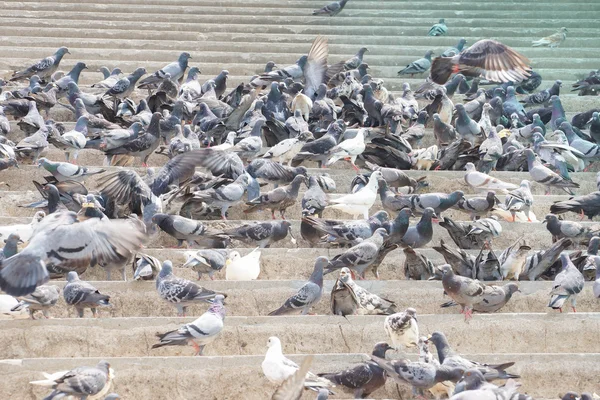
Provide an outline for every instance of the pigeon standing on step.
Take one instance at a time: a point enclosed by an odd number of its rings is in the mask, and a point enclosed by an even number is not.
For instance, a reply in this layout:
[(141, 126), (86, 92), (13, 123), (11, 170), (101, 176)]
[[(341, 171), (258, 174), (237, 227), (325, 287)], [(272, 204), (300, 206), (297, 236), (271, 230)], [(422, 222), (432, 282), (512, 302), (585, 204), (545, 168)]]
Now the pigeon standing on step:
[[(346, 267), (356, 271), (358, 275), (361, 279), (365, 279), (365, 275), (367, 270), (371, 269), (376, 259), (386, 237), (388, 232), (383, 228), (379, 228), (373, 233), (372, 237), (361, 242), (349, 249), (333, 258), (327, 267), (324, 273), (327, 274), (339, 269)], [(378, 278), (377, 266), (375, 266), (374, 275)]]
[(496, 196), (495, 192), (489, 191), (486, 197), (481, 197), (461, 198), (454, 207), (469, 214), (472, 220), (475, 220), (479, 217), (483, 217), (487, 215), (498, 203), (499, 205), (499, 200)]
[(593, 235), (597, 235), (599, 233), (598, 229), (591, 230), (593, 229), (574, 221), (559, 220), (557, 216), (553, 214), (547, 214), (543, 222), (546, 223), (547, 230), (551, 233), (553, 242), (563, 238), (569, 238), (575, 243), (583, 242), (590, 239)]
[(201, 250), (185, 252), (187, 259), (181, 268), (190, 268), (198, 273), (198, 280), (200, 280), (203, 274), (207, 274), (212, 281), (214, 273), (220, 271), (226, 266), (227, 262), (231, 257), (229, 250), (221, 249), (201, 249)]
[(431, 57), (433, 53), (433, 50), (428, 50), (425, 54), (423, 58), (418, 59), (410, 63), (404, 68), (398, 72), (398, 75), (409, 75), (412, 77), (417, 74), (422, 74), (426, 72), (430, 69), (431, 65)]
[(13, 311), (18, 311), (24, 307), (28, 309), (31, 319), (35, 319), (34, 315), (35, 311), (42, 311), (43, 316), (47, 319), (49, 318), (48, 310), (54, 306), (55, 306), (59, 299), (60, 295), (60, 288), (55, 285), (44, 285), (37, 287), (35, 291), (27, 296), (19, 297), (19, 304), (10, 310)]
[(409, 227), (406, 232), (401, 241), (401, 244), (409, 246), (413, 248), (419, 248), (423, 247), (430, 242), (433, 236), (433, 230), (432, 219), (437, 219), (437, 216), (432, 208), (426, 208), (424, 211), (422, 216), (418, 223), (414, 226)]
[[(486, 285), (481, 301), (473, 304), (473, 312), (490, 313), (496, 312), (503, 308), (512, 297), (515, 292), (520, 292), (518, 285), (512, 282), (502, 286), (492, 285)], [(442, 309), (444, 308), (458, 305), (454, 300), (441, 304)]]
[(340, 270), (339, 277), (334, 284), (331, 294), (331, 310), (334, 315), (389, 315), (395, 312), (396, 303), (371, 293), (366, 290), (353, 281), (350, 269), (345, 267)]
[(319, 302), (322, 296), (323, 288), (323, 269), (328, 265), (329, 261), (326, 257), (321, 256), (316, 259), (313, 272), (309, 278), (308, 282), (301, 287), (296, 294), (287, 299), (281, 307), (269, 313), (270, 316), (276, 316), (300, 313), (302, 315), (307, 315), (311, 307)]
[(143, 253), (138, 252), (133, 259), (132, 265), (133, 271), (133, 280), (153, 280), (158, 274), (162, 268), (162, 263), (156, 258)]
[(525, 149), (524, 153), (527, 159), (529, 173), (534, 181), (546, 186), (546, 195), (548, 195), (550, 188), (555, 187), (560, 188), (572, 195), (573, 195), (571, 188), (580, 188), (579, 184), (571, 180), (556, 173), (545, 166), (538, 160), (534, 152), (530, 149)]
[(53, 55), (45, 58), (21, 71), (16, 71), (12, 76), (10, 80), (13, 81), (29, 78), (36, 74), (40, 79), (45, 80), (53, 75), (57, 70), (62, 59), (65, 54), (71, 54), (67, 47), (60, 47)]
[(514, 184), (505, 182), (481, 172), (477, 171), (473, 163), (467, 163), (465, 166), (466, 172), (464, 176), (464, 179), (467, 184), (477, 190), (483, 191), (484, 190), (500, 190), (506, 192), (517, 189), (519, 187)]
[(173, 274), (171, 261), (167, 260), (163, 262), (162, 268), (156, 279), (156, 289), (160, 297), (164, 300), (172, 304), (177, 308), (178, 316), (185, 316), (188, 306), (194, 304), (202, 302), (211, 303), (218, 293), (200, 286), (193, 282), (183, 278), (178, 277)]
[(533, 205), (533, 196), (530, 189), (530, 184), (528, 180), (522, 180), (519, 188), (508, 192), (505, 198), (504, 208), (511, 213), (513, 223), (515, 220), (517, 212), (522, 212), (526, 215), (529, 222), (531, 222), (531, 212), (530, 210)]
[(234, 228), (227, 229), (223, 231), (223, 235), (227, 236), (232, 239), (241, 241), (262, 248), (268, 248), (274, 243), (286, 238), (289, 233), (292, 243), (296, 243), (294, 236), (292, 234), (291, 225), (290, 221), (282, 220), (280, 221), (269, 221), (247, 224)]
[(549, 36), (545, 37), (541, 39), (532, 41), (532, 47), (546, 46), (552, 48), (558, 47), (563, 42), (566, 40), (566, 35), (568, 31), (566, 27), (561, 27), (559, 31)]
[(472, 317), (473, 304), (481, 301), (485, 289), (485, 285), (477, 280), (455, 275), (450, 265), (449, 264), (445, 264), (440, 267), (443, 274), (442, 281), (445, 293), (460, 305), (461, 305), (462, 309), (461, 313), (465, 313), (465, 321)]
[(279, 211), (281, 218), (285, 220), (285, 215), (286, 209), (296, 204), (299, 191), (301, 185), (306, 183), (306, 178), (302, 175), (296, 175), (292, 181), (288, 186), (276, 188), (266, 193), (261, 194), (260, 196), (245, 203), (250, 207), (243, 212), (246, 213), (253, 213), (267, 209), (271, 210), (272, 219), (275, 219), (275, 210)]
[(404, 348), (415, 347), (417, 346), (419, 338), (419, 329), (416, 315), (417, 311), (413, 308), (407, 308), (405, 311), (387, 316), (384, 321), (384, 329), (391, 341), (393, 346), (396, 350), (400, 350)]
[(308, 180), (308, 188), (305, 192), (301, 202), (302, 206), (302, 216), (311, 216), (315, 215), (321, 218), (324, 210), (328, 204), (327, 196), (321, 187), (316, 176), (310, 176)]
[(208, 310), (196, 320), (182, 326), (178, 329), (161, 334), (156, 334), (159, 339), (159, 343), (153, 345), (152, 349), (167, 346), (180, 346), (189, 345), (193, 346), (196, 352), (194, 356), (202, 356), (206, 345), (212, 343), (219, 335), (223, 329), (226, 311), (224, 305), (224, 296), (219, 294), (215, 296)]
[(330, 3), (318, 10), (313, 11), (312, 15), (325, 15), (334, 16), (340, 13), (343, 9), (348, 1), (349, 0), (339, 0), (341, 1), (337, 1)]
[(83, 318), (84, 310), (86, 308), (90, 308), (94, 317), (97, 317), (97, 308), (103, 306), (112, 306), (109, 302), (110, 296), (102, 294), (93, 286), (87, 282), (80, 280), (76, 271), (70, 271), (67, 275), (67, 284), (63, 290), (63, 296), (67, 305), (73, 306), (77, 311), (79, 318)]
[(179, 80), (183, 77), (188, 65), (188, 60), (192, 58), (188, 52), (182, 52), (177, 61), (171, 63), (147, 77), (139, 81), (138, 88), (148, 88), (156, 86), (162, 82), (167, 74), (170, 74), (170, 79), (174, 82)]
[(340, 210), (350, 214), (355, 217), (362, 214), (366, 220), (368, 217), (369, 211), (375, 202), (378, 191), (378, 180), (382, 178), (382, 174), (378, 171), (374, 171), (371, 175), (367, 184), (367, 185), (358, 191), (338, 198), (330, 199), (330, 203), (334, 203), (326, 207)]
[(584, 289), (585, 280), (583, 275), (572, 262), (568, 253), (563, 252), (560, 257), (562, 265), (562, 271), (555, 277), (550, 294), (551, 296), (548, 306), (554, 309), (562, 310), (566, 301), (569, 299), (574, 313), (576, 310), (576, 297)]
[(448, 28), (445, 22), (445, 18), (443, 18), (439, 20), (439, 22), (433, 25), (428, 32), (428, 36), (442, 36), (447, 34), (448, 30)]

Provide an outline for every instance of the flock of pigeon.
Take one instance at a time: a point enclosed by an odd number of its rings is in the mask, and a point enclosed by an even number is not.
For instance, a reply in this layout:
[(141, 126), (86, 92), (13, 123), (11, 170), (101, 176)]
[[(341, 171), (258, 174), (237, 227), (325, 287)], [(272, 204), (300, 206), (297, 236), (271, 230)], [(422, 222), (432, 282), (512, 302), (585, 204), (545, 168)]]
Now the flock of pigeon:
[[(416, 309), (397, 310), (394, 302), (363, 289), (357, 280), (378, 275), (378, 268), (389, 253), (400, 248), (405, 256), (404, 277), (417, 280), (440, 280), (450, 300), (441, 307), (460, 306), (466, 322), (474, 312), (489, 313), (499, 311), (519, 289), (517, 280), (554, 280), (547, 307), (562, 311), (568, 303), (576, 312), (576, 298), (587, 280), (595, 281), (594, 296), (600, 298), (600, 229), (560, 218), (569, 211), (591, 219), (600, 213), (600, 191), (575, 195), (580, 186), (569, 173), (583, 171), (600, 158), (600, 109), (592, 109), (567, 120), (560, 98), (561, 80), (538, 91), (543, 78), (530, 68), (527, 58), (496, 40), (480, 40), (468, 48), (464, 39), (432, 60), (432, 51), (399, 71), (399, 75), (430, 75), (415, 91), (406, 83), (400, 96), (387, 91), (382, 79), (369, 75), (363, 47), (350, 60), (328, 60), (328, 41), (320, 35), (295, 64), (281, 68), (269, 61), (264, 71), (232, 89), (227, 87), (228, 70), (203, 82), (199, 67), (190, 66), (191, 55), (184, 51), (175, 62), (149, 74), (142, 66), (129, 74), (103, 68), (104, 78), (85, 91), (77, 84), (87, 65), (80, 61), (66, 74), (58, 70), (63, 57), (71, 52), (63, 46), (54, 54), (14, 73), (0, 95), (0, 171), (30, 162), (48, 172), (45, 183), (34, 182), (41, 199), (23, 206), (39, 209), (31, 224), (0, 226), (5, 245), (0, 254), (0, 286), (11, 313), (27, 311), (33, 319), (39, 310), (46, 319), (60, 297), (82, 317), (86, 308), (96, 317), (98, 308), (110, 306), (110, 297), (78, 277), (95, 264), (126, 279), (125, 266), (134, 264), (133, 280), (155, 280), (157, 294), (185, 317), (189, 304), (210, 303), (208, 310), (196, 320), (159, 336), (153, 346), (192, 346), (198, 356), (224, 330), (226, 295), (173, 274), (173, 263), (142, 253), (143, 245), (164, 234), (189, 247), (185, 265), (201, 277), (224, 271), (226, 280), (255, 280), (261, 275), (260, 250), (289, 237), (296, 243), (286, 211), (300, 205), (300, 238), (312, 247), (338, 247), (343, 250), (331, 259), (320, 255), (306, 284), (269, 315), (306, 314), (322, 299), (324, 274), (339, 274), (330, 295), (331, 314), (342, 316), (358, 314), (386, 315), (383, 326), (390, 343), (375, 343), (370, 359), (346, 370), (315, 375), (309, 371), (311, 356), (300, 366), (285, 357), (278, 337), (269, 338), (262, 370), (269, 381), (279, 386), (273, 398), (298, 399), (305, 387), (316, 391), (323, 400), (340, 387), (351, 390), (356, 398), (366, 398), (390, 379), (412, 387), (415, 395), (467, 399), (528, 399), (518, 392), (518, 375), (505, 371), (515, 363), (492, 365), (477, 363), (454, 353), (442, 331), (420, 337)], [(548, 248), (534, 252), (522, 237), (496, 256), (492, 241), (503, 233), (500, 222), (534, 222), (532, 184), (568, 193), (574, 197), (554, 203), (543, 220), (554, 243)], [(51, 375), (31, 383), (53, 388), (47, 399), (71, 395), (82, 399), (120, 398), (109, 392), (114, 373), (105, 360), (97, 365)], [(429, 185), (425, 178), (413, 179), (402, 170), (464, 170), (464, 184), (480, 195), (466, 197), (461, 189), (451, 193), (423, 192)], [(343, 183), (323, 171), (307, 170), (307, 165), (326, 167), (347, 161), (357, 172), (346, 195), (331, 194)], [(222, 219), (235, 211), (252, 214), (270, 210), (272, 219), (218, 229), (199, 220)], [(418, 251), (432, 241), (435, 222), (445, 228), (454, 245), (443, 241), (434, 248), (448, 263), (436, 266)], [(138, 159), (145, 168), (155, 152), (169, 158), (164, 165), (141, 176), (131, 167)], [(528, 171), (530, 177), (518, 186), (494, 177), (494, 171)], [(104, 154), (105, 168), (78, 165), (78, 155), (84, 151)], [(597, 95), (598, 71), (574, 86), (581, 95)], [(386, 351), (417, 347), (420, 360), (386, 359)], [(55, 109), (71, 109), (76, 125), (70, 130), (50, 117)], [(534, 42), (534, 46), (556, 47), (567, 38), (564, 27), (558, 33)], [(314, 12), (333, 16), (340, 12), (348, 0), (342, 0)], [(14, 144), (8, 117), (15, 119), (26, 137)], [(229, 249), (238, 240), (257, 248), (245, 256)], [(446, 35), (448, 28), (443, 18), (428, 31), (429, 36)], [(452, 209), (465, 214), (472, 222), (460, 222), (441, 215)], [(49, 145), (64, 151), (65, 161), (47, 158)], [(326, 209), (354, 218), (350, 220), (322, 218)], [(563, 399), (591, 399), (591, 395), (568, 392)], [(63, 290), (47, 281), (67, 278)], [(423, 137), (431, 135), (435, 144), (422, 148)], [(465, 102), (452, 102), (455, 94), (465, 95)], [(511, 281), (500, 287), (484, 281)], [(436, 346), (438, 359), (430, 353), (429, 344)], [(477, 258), (464, 250), (480, 250)], [(373, 210), (379, 198), (382, 210)], [(495, 193), (506, 194), (502, 203)]]

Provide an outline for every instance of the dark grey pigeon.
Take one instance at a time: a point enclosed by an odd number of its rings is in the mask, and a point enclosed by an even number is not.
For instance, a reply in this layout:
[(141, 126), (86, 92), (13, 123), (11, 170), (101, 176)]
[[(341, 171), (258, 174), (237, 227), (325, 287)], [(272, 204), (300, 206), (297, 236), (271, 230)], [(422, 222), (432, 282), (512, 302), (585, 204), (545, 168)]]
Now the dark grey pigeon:
[(526, 106), (533, 106), (542, 105), (545, 107), (549, 106), (550, 98), (555, 95), (559, 96), (560, 92), (560, 88), (562, 85), (562, 81), (556, 80), (552, 87), (526, 97), (519, 101)]
[(585, 280), (583, 275), (575, 266), (572, 262), (567, 252), (563, 252), (560, 257), (562, 264), (562, 271), (555, 277), (551, 292), (550, 291), (551, 298), (547, 306), (561, 311), (566, 301), (569, 299), (574, 313), (576, 310), (576, 297), (584, 289)]
[(423, 247), (432, 240), (433, 232), (432, 219), (437, 217), (434, 210), (431, 208), (426, 208), (419, 222), (414, 226), (409, 227), (402, 239), (401, 244), (415, 248)]
[(245, 204), (251, 206), (243, 212), (246, 213), (251, 213), (267, 209), (271, 210), (272, 219), (275, 219), (275, 210), (279, 210), (281, 218), (285, 220), (285, 213), (286, 209), (292, 206), (296, 203), (301, 183), (302, 184), (306, 182), (306, 178), (302, 175), (297, 175), (290, 184), (284, 187), (279, 187), (261, 195)]
[(571, 221), (559, 220), (557, 216), (553, 214), (547, 214), (544, 219), (543, 223), (546, 223), (546, 228), (552, 235), (553, 242), (563, 238), (570, 238), (575, 243), (586, 242), (593, 236), (598, 234), (598, 230), (587, 227), (575, 221)]
[(227, 212), (229, 208), (241, 202), (250, 182), (251, 177), (247, 174), (242, 174), (232, 183), (215, 188), (211, 188), (201, 191), (195, 192), (193, 198), (204, 202), (209, 205), (221, 209), (221, 216), (223, 220), (227, 220)]
[(433, 124), (433, 133), (439, 147), (444, 147), (456, 140), (457, 136), (455, 129), (449, 124), (447, 124), (440, 119), (439, 114), (435, 113), (433, 116), (434, 123)]
[(67, 275), (67, 284), (63, 290), (63, 296), (67, 305), (74, 306), (77, 311), (79, 318), (83, 318), (84, 310), (86, 308), (90, 308), (94, 317), (97, 317), (97, 308), (101, 306), (112, 306), (109, 302), (110, 296), (101, 294), (96, 288), (87, 282), (81, 281), (75, 271), (70, 271)]
[(164, 300), (172, 304), (177, 308), (178, 316), (185, 316), (188, 306), (202, 302), (208, 303), (212, 303), (212, 301), (219, 293), (202, 287), (193, 282), (186, 279), (175, 276), (172, 270), (173, 266), (171, 261), (167, 260), (163, 262), (162, 268), (156, 279), (156, 289), (160, 297)]
[(23, 242), (18, 234), (11, 233), (4, 241), (4, 247), (0, 251), (0, 264), (2, 260), (3, 260), (11, 257), (18, 253), (18, 245)]
[(423, 254), (416, 252), (412, 247), (408, 246), (403, 250), (405, 258), (403, 269), (404, 271), (405, 279), (410, 280), (428, 280), (433, 274), (434, 267), (432, 262)]
[(403, 69), (398, 72), (398, 75), (409, 75), (412, 77), (416, 74), (422, 74), (428, 71), (431, 67), (431, 57), (433, 53), (433, 50), (429, 50), (425, 53), (424, 57), (414, 61), (409, 64)]
[[(369, 360), (339, 372), (335, 373), (321, 373), (317, 375), (327, 379), (338, 385), (343, 386), (352, 390), (356, 399), (369, 398), (370, 394), (374, 392), (385, 385), (387, 376), (384, 370), (374, 362)], [(376, 343), (371, 355), (384, 359), (386, 352), (393, 348), (384, 342)]]
[(270, 316), (276, 316), (300, 313), (302, 315), (306, 315), (310, 311), (311, 307), (319, 302), (322, 296), (323, 288), (323, 269), (329, 264), (329, 260), (325, 257), (321, 256), (316, 259), (314, 269), (307, 283), (300, 288), (297, 293), (287, 299), (281, 307), (269, 313)]
[(521, 122), (527, 122), (527, 114), (523, 106), (516, 97), (515, 89), (512, 85), (507, 88), (507, 94), (506, 98), (503, 102), (503, 112), (505, 116), (509, 118), (513, 114), (517, 114)]
[(82, 71), (88, 68), (84, 62), (78, 62), (74, 66), (69, 73), (68, 73), (63, 77), (55, 82), (54, 81), (54, 85), (59, 89), (58, 97), (63, 97), (66, 93), (68, 89), (68, 84), (72, 82), (78, 85), (79, 78)]
[(456, 203), (454, 207), (469, 214), (472, 220), (475, 220), (479, 217), (484, 217), (500, 202), (496, 195), (494, 191), (489, 191), (486, 197), (480, 197), (462, 198)]
[(448, 28), (445, 22), (445, 18), (441, 18), (438, 23), (434, 24), (430, 29), (428, 32), (428, 36), (439, 36), (446, 35), (448, 30)]
[[(476, 274), (475, 270), (477, 266), (476, 257), (466, 252), (461, 248), (455, 249), (446, 244), (443, 239), (440, 239), (440, 246), (433, 246), (432, 248), (443, 256), (447, 264), (451, 265), (452, 268), (459, 276), (472, 277)], [(498, 272), (497, 279), (502, 278)]]
[(328, 203), (326, 194), (321, 187), (316, 176), (310, 176), (308, 180), (308, 189), (306, 190), (302, 199), (302, 216), (310, 216), (317, 215), (320, 219), (324, 210)]
[(292, 165), (297, 166), (304, 160), (313, 161), (318, 161), (320, 168), (329, 157), (328, 151), (339, 143), (338, 142), (345, 130), (345, 123), (341, 120), (337, 120), (330, 124), (325, 135), (313, 141), (305, 143), (298, 154), (294, 159)]
[(189, 245), (192, 245), (198, 241), (202, 241), (204, 237), (209, 236), (208, 230), (201, 221), (194, 220), (179, 216), (160, 213), (156, 213), (152, 218), (152, 222), (156, 224), (160, 229), (177, 240), (178, 246), (182, 246), (184, 241), (187, 241)]
[(285, 239), (289, 233), (293, 241), (295, 240), (291, 232), (291, 223), (285, 220), (279, 221), (261, 222), (250, 224), (245, 224), (239, 227), (224, 230), (222, 235), (225, 235), (232, 239), (239, 240), (254, 246), (258, 246), (262, 248), (267, 248), (276, 242)]
[(547, 249), (538, 251), (527, 257), (523, 270), (523, 274), (528, 276), (529, 280), (533, 281), (544, 274), (550, 267), (552, 267), (559, 258), (561, 253), (573, 245), (573, 241), (568, 238), (562, 238), (554, 243)]
[(370, 51), (365, 47), (364, 47), (360, 49), (359, 50), (355, 56), (347, 60), (344, 64), (344, 69), (349, 70), (357, 69), (363, 62), (364, 53)]
[(455, 126), (457, 132), (461, 138), (468, 141), (473, 145), (482, 137), (481, 128), (477, 122), (469, 117), (467, 113), (463, 104), (456, 104), (455, 108), (457, 115)]
[(339, 0), (341, 1), (337, 1), (330, 3), (322, 8), (318, 10), (313, 11), (312, 15), (325, 15), (334, 16), (338, 14), (342, 11), (346, 4), (348, 0)]
[(13, 81), (29, 78), (36, 74), (40, 79), (45, 80), (53, 75), (57, 70), (62, 58), (66, 54), (71, 54), (67, 47), (60, 47), (53, 55), (45, 58), (21, 71), (16, 71), (12, 76), (10, 80)]

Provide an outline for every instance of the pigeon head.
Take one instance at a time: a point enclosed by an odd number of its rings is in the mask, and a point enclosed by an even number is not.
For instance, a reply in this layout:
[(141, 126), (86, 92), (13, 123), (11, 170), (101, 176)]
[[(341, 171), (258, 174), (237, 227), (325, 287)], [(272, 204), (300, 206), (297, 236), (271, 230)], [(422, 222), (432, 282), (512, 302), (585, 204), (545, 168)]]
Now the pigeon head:
[(215, 312), (224, 313), (224, 304), (225, 296), (221, 294), (217, 294), (212, 300), (212, 304), (210, 308), (209, 307), (209, 311)]
[(489, 202), (494, 202), (495, 204), (499, 204), (500, 202), (496, 195), (494, 191), (488, 191), (487, 195), (486, 196), (486, 200)]
[(379, 342), (377, 343), (376, 343), (373, 349), (372, 354), (373, 355), (380, 358), (385, 358), (385, 354), (388, 350), (392, 350), (393, 348), (388, 343), (384, 342)]
[(301, 57), (296, 61), (296, 63), (300, 68), (304, 69), (305, 66), (307, 62), (308, 58), (309, 57), (305, 55)]
[(77, 62), (73, 68), (72, 71), (82, 71), (84, 69), (88, 69), (87, 65), (83, 62)]
[(505, 285), (505, 289), (509, 295), (511, 295), (516, 292), (521, 292), (519, 288), (518, 284), (512, 282)]
[(388, 235), (387, 230), (384, 228), (378, 228), (373, 234), (373, 236), (378, 236), (382, 238), (386, 238)]
[(441, 265), (439, 268), (442, 273), (442, 275), (453, 275), (453, 271), (450, 265), (448, 264), (443, 264), (445, 265)]
[(526, 149), (525, 148), (524, 153), (527, 159), (528, 163), (533, 163), (536, 159), (535, 153), (530, 149)]
[(118, 75), (122, 74), (122, 70), (118, 67), (116, 67), (112, 70), (111, 75)]
[(431, 59), (431, 56), (435, 53), (431, 50), (429, 50), (425, 53), (424, 58), (425, 58), (429, 60)]
[(564, 33), (568, 32), (567, 28), (565, 27), (561, 27), (559, 30), (559, 32)]
[(442, 18), (440, 19), (439, 20), (440, 25), (441, 24), (445, 24), (445, 20), (446, 19)]
[(364, 53), (369, 51), (368, 48), (364, 47), (362, 48), (360, 48), (357, 54), (357, 55), (362, 56), (364, 55)]
[(182, 52), (179, 57), (178, 60), (179, 64), (182, 65), (187, 65), (188, 60), (192, 58), (189, 52)]
[(77, 272), (73, 271), (70, 271), (67, 275), (67, 281), (69, 282), (73, 282), (79, 280)]
[(101, 360), (96, 366), (96, 368), (100, 369), (102, 371), (106, 374), (108, 375), (110, 371), (110, 363), (104, 360)]
[(29, 78), (30, 86), (31, 87), (32, 87), (41, 81), (38, 75), (33, 75), (33, 76)]
[(329, 263), (328, 257), (321, 256), (316, 259), (313, 271), (309, 279), (309, 281), (317, 284), (322, 287), (323, 281), (323, 270)]
[(565, 121), (561, 123), (559, 127), (561, 131), (563, 131), (567, 137), (568, 138), (573, 138), (575, 134), (576, 135), (574, 131), (573, 130), (572, 126), (569, 122)]
[(47, 164), (50, 161), (44, 157), (40, 157), (38, 160), (38, 168), (42, 167), (42, 166)]
[(474, 368), (472, 369), (466, 370), (463, 375), (462, 380), (469, 386), (473, 384), (485, 382), (485, 377), (478, 369)]
[(169, 260), (165, 260), (162, 265), (161, 272), (160, 270), (159, 277), (163, 278), (173, 273), (172, 272), (173, 266), (171, 261)]
[(423, 214), (423, 218), (421, 219), (436, 219), (438, 218), (433, 208), (429, 207), (428, 207), (424, 210)]
[(67, 90), (69, 95), (80, 92), (78, 86), (75, 82), (68, 82), (67, 85)]
[(342, 282), (346, 283), (352, 280), (351, 276), (351, 272), (349, 268), (345, 267), (340, 270), (339, 278)]
[(277, 348), (281, 348), (281, 343), (279, 338), (272, 336), (274, 337), (269, 337), (267, 343), (267, 347), (270, 348), (276, 347)]
[(380, 210), (371, 216), (370, 219), (374, 219), (382, 223), (385, 222), (387, 222), (389, 219), (389, 215), (386, 211), (382, 210)]
[(198, 67), (191, 67), (188, 72), (188, 79), (196, 79), (197, 76), (201, 73)]
[(63, 54), (72, 54), (69, 51), (67, 47), (60, 47), (55, 53), (56, 56), (61, 57), (65, 55)]
[(146, 69), (142, 67), (141, 67), (139, 68), (138, 68), (134, 71), (133, 71), (131, 75), (134, 77), (139, 79), (142, 76), (147, 73)]
[(265, 66), (265, 68), (264, 72), (267, 73), (272, 71), (276, 66), (275, 62), (273, 61), (268, 61)]
[(556, 215), (552, 214), (547, 214), (542, 222), (543, 223), (551, 224), (552, 223), (558, 222), (558, 218)]
[(16, 245), (20, 243), (24, 243), (21, 239), (19, 235), (14, 233), (11, 233), (4, 241), (4, 243), (12, 245)]
[(575, 400), (579, 399), (579, 397), (577, 393), (573, 392), (567, 392), (562, 396), (561, 400)]
[(594, 255), (596, 255), (598, 252), (600, 244), (600, 237), (596, 236), (595, 236), (591, 238), (588, 245), (588, 253)]

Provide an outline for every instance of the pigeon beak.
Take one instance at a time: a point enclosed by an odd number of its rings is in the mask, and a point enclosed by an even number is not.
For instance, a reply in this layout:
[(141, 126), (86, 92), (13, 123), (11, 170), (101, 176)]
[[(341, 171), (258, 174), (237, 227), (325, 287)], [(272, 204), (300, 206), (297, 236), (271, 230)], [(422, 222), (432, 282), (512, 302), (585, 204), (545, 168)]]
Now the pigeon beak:
[(547, 223), (547, 220), (544, 220), (540, 223), (544, 224)]
[(69, 52), (71, 51), (67, 50), (66, 53), (68, 54), (73, 54)]

